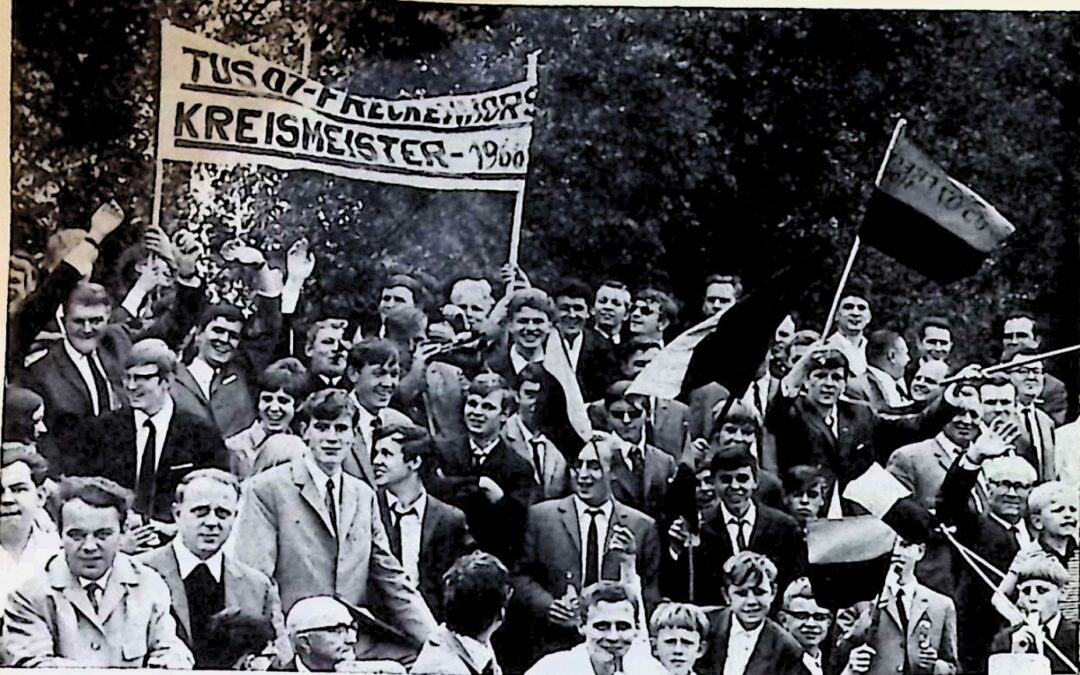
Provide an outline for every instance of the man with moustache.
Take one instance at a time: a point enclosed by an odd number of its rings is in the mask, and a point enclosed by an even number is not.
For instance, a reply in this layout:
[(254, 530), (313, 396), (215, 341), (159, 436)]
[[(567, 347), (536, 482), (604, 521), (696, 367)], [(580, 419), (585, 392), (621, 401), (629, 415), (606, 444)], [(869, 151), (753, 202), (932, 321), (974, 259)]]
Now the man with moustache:
[[(274, 629), (279, 650), (288, 646), (280, 600), (276, 586), (265, 574), (234, 559), (221, 550), (235, 523), (240, 495), (240, 484), (233, 475), (217, 469), (201, 469), (187, 474), (177, 487), (173, 509), (178, 535), (170, 544), (136, 558), (158, 572), (170, 590), (172, 612), (178, 623), (178, 633), (192, 651), (197, 669), (230, 669), (233, 660), (218, 652), (220, 645), (208, 628), (212, 616), (228, 607), (267, 621)], [(285, 662), (288, 656), (279, 654)]]
[[(1002, 361), (1009, 361), (1019, 350), (1041, 351), (1043, 347), (1038, 323), (1033, 315), (1022, 312), (1014, 312), (1006, 316), (1002, 326)], [(1064, 382), (1050, 374), (1045, 374), (1042, 391), (1036, 396), (1037, 406), (1051, 416), (1057, 425), (1064, 424), (1068, 409), (1068, 393)]]
[(297, 414), (297, 425), (310, 453), (260, 473), (250, 479), (241, 514), (242, 527), (237, 529), (235, 547), (239, 559), (277, 581), (285, 613), (299, 600), (313, 595), (337, 595), (350, 604), (365, 606), (370, 593), (376, 595), (378, 606), (386, 608), (386, 619), (418, 647), (437, 624), (422, 597), (393, 554), (378, 509), (375, 493), (367, 484), (344, 471), (342, 466), (356, 439), (356, 420), (358, 413), (351, 399), (341, 390), (329, 389), (311, 395)]
[(18, 667), (79, 668), (159, 668), (190, 669), (193, 664), (191, 652), (178, 636), (170, 608), (170, 591), (159, 575), (153, 569), (119, 552), (127, 511), (127, 491), (106, 478), (67, 478), (60, 483), (58, 523), (64, 554), (54, 557), (43, 569), (10, 596), (2, 636), (9, 664)]
[(593, 326), (598, 333), (616, 346), (620, 346), (622, 329), (630, 307), (631, 295), (625, 284), (619, 281), (607, 280), (601, 284), (596, 293), (593, 305)]
[(558, 311), (558, 330), (566, 346), (570, 364), (576, 374), (585, 401), (590, 401), (603, 395), (603, 391), (617, 377), (618, 361), (612, 344), (594, 329), (586, 325), (589, 318), (589, 308), (593, 301), (593, 295), (589, 286), (580, 279), (565, 279), (553, 295)]
[(847, 360), (851, 374), (857, 377), (862, 375), (867, 371), (866, 350), (867, 339), (864, 334), (872, 318), (870, 303), (870, 295), (867, 288), (861, 284), (850, 282), (845, 286), (836, 314), (836, 330), (826, 341), (825, 345), (839, 350)]

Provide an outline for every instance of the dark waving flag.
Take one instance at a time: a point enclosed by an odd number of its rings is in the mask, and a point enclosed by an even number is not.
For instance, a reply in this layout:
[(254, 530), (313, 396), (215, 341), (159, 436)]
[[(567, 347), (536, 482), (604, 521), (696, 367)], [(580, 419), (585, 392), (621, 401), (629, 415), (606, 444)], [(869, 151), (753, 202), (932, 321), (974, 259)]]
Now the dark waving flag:
[(890, 153), (880, 181), (876, 186), (861, 227), (860, 237), (863, 241), (907, 266), (940, 283), (949, 283), (977, 272), (984, 260), (1012, 234), (1015, 228), (997, 210), (969, 188), (955, 180), (923, 152), (901, 134)]

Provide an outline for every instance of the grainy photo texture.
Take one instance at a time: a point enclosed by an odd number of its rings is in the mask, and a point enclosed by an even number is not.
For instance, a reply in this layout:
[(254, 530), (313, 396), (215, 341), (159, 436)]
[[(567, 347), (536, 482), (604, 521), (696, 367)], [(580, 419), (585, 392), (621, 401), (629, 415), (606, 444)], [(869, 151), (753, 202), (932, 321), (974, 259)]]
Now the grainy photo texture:
[(1080, 564), (1077, 542), (1080, 465), (1080, 315), (1078, 17), (1061, 13), (462, 6), (319, 0), (16, 0), (12, 15), (11, 214), (0, 493), (0, 666), (274, 670), (430, 675), (925, 675), (1077, 673)]

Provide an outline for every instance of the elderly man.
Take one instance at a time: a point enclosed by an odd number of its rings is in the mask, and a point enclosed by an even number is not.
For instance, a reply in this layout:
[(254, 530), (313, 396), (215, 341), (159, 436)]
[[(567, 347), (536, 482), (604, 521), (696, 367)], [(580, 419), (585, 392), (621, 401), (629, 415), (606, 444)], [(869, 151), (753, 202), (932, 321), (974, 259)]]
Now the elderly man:
[(179, 637), (170, 611), (170, 589), (155, 571), (119, 552), (128, 501), (126, 490), (105, 478), (67, 478), (60, 484), (58, 521), (64, 555), (53, 558), (43, 570), (11, 595), (4, 622), (2, 638), (10, 664), (19, 667), (110, 668), (192, 668), (192, 653)]
[(874, 410), (879, 411), (885, 408), (898, 408), (910, 402), (906, 384), (903, 377), (906, 367), (910, 361), (907, 344), (901, 335), (891, 330), (883, 329), (871, 332), (866, 343), (867, 370), (863, 375), (853, 378), (848, 388), (863, 394)]
[(379, 675), (405, 675), (406, 670), (400, 663), (386, 660), (357, 661), (355, 656), (360, 635), (356, 621), (350, 609), (332, 596), (320, 595), (305, 598), (297, 602), (290, 610), (285, 621), (285, 625), (295, 657), (294, 661), (285, 661), (282, 670), (293, 671), (329, 672), (338, 671)]
[(228, 607), (269, 622), (275, 630), (279, 652), (287, 647), (281, 603), (276, 586), (265, 574), (236, 560), (221, 549), (232, 531), (238, 510), (240, 487), (236, 477), (218, 469), (200, 469), (187, 474), (177, 487), (173, 509), (178, 535), (171, 544), (141, 555), (138, 559), (159, 573), (170, 589), (172, 612), (178, 623), (178, 633), (191, 649), (198, 669), (228, 669), (234, 660), (219, 653), (220, 646), (208, 630), (212, 616)]
[(277, 581), (284, 608), (291, 608), (298, 600), (313, 595), (338, 595), (352, 604), (365, 605), (371, 591), (388, 613), (389, 620), (418, 647), (436, 624), (424, 600), (392, 553), (373, 489), (341, 468), (355, 441), (356, 408), (344, 391), (330, 389), (312, 394), (297, 413), (298, 427), (310, 451), (305, 456), (255, 475), (249, 481), (234, 549), (242, 561)]

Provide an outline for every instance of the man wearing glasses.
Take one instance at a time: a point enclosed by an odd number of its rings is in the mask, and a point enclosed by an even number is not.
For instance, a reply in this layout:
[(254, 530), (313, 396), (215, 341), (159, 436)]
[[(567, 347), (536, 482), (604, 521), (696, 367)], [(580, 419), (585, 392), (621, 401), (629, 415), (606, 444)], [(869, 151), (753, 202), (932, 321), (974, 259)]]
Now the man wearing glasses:
[(646, 442), (645, 425), (646, 418), (645, 397), (625, 395), (632, 382), (623, 380), (609, 386), (605, 398), (608, 427), (616, 433), (617, 450), (612, 467), (612, 490), (616, 499), (657, 519), (661, 517), (668, 486), (676, 472), (676, 463), (671, 455)]
[(160, 536), (171, 536), (175, 531), (171, 506), (176, 487), (188, 472), (202, 468), (228, 469), (228, 454), (217, 430), (210, 423), (174, 404), (170, 389), (176, 367), (176, 357), (162, 340), (144, 339), (134, 344), (124, 361), (123, 383), (130, 406), (84, 420), (78, 427), (64, 461), (66, 475), (98, 475), (112, 480), (136, 493), (132, 510), (153, 522), (130, 531), (130, 538), (136, 549), (152, 548)]
[(390, 674), (407, 672), (401, 664), (391, 661), (355, 661), (355, 652), (358, 635), (357, 627), (349, 610), (342, 603), (330, 596), (313, 596), (298, 601), (290, 610), (286, 619), (286, 630), (290, 638), (296, 657), (295, 661), (281, 670), (328, 672), (332, 671), (382, 673)]
[[(1046, 376), (1043, 362), (1035, 362), (1020, 366), (1008, 371), (1009, 378), (1016, 390), (1016, 406), (1023, 433), (1023, 440), (1017, 448), (1018, 453), (1027, 458), (1038, 471), (1041, 481), (1057, 480), (1055, 452), (1054, 420), (1037, 405), (1045, 384)], [(1035, 350), (1021, 349), (1015, 353), (1009, 362), (1022, 360), (1035, 354)]]
[[(784, 591), (781, 609), (779, 616), (781, 625), (792, 635), (803, 649), (802, 662), (810, 675), (823, 675), (828, 664), (823, 662), (823, 654), (821, 646), (829, 634), (833, 618), (832, 613), (818, 604), (808, 578), (800, 577), (791, 582)], [(865, 672), (866, 668), (860, 668), (866, 659), (860, 655), (860, 651), (867, 651), (865, 647), (853, 650), (844, 674)]]

